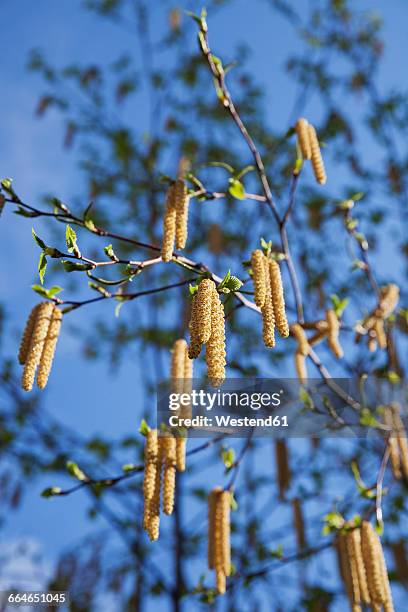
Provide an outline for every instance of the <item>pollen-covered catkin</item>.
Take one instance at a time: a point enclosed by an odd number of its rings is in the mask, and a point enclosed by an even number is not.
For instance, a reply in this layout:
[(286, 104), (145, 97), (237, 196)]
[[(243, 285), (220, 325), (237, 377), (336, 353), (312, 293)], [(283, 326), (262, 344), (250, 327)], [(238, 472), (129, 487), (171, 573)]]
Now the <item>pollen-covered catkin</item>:
[(146, 437), (144, 451), (144, 479), (143, 484), (144, 506), (144, 528), (148, 530), (151, 510), (151, 502), (154, 495), (156, 479), (156, 473), (159, 468), (158, 463), (159, 454), (158, 452), (159, 448), (158, 441), (157, 430), (151, 428)]
[(171, 185), (167, 191), (165, 211), (163, 221), (163, 233), (161, 257), (164, 262), (168, 262), (171, 261), (175, 243), (176, 221), (176, 206), (174, 185)]
[(231, 495), (229, 491), (224, 491), (220, 494), (221, 516), (222, 554), (223, 571), (226, 577), (230, 576), (231, 572), (231, 565), (230, 524), (230, 517)]
[(361, 546), (361, 535), (359, 527), (349, 531), (346, 535), (347, 550), (351, 571), (351, 572), (355, 574), (358, 586), (358, 598), (355, 599), (355, 603), (361, 603), (370, 604), (370, 597), (368, 589), (366, 573), (363, 558)]
[(338, 562), (339, 569), (342, 580), (352, 608), (353, 610), (353, 602), (354, 596), (352, 580), (349, 561), (348, 557), (346, 541), (346, 535), (343, 533), (339, 533), (336, 539), (335, 544), (337, 554)]
[(377, 313), (383, 318), (387, 318), (395, 309), (398, 303), (399, 299), (399, 295), (400, 291), (397, 285), (392, 283), (380, 288), (380, 302), (379, 307), (380, 313)]
[(269, 268), (271, 288), (273, 308), (274, 310), (275, 322), (281, 337), (285, 338), (289, 336), (289, 328), (286, 315), (283, 286), (280, 269), (278, 262), (274, 260), (269, 260)]
[(230, 513), (231, 495), (229, 491), (224, 491), (219, 487), (215, 487), (210, 493), (208, 499), (208, 565), (209, 569), (215, 569), (216, 575), (216, 586), (218, 594), (224, 594), (226, 590), (226, 577), (230, 575), (231, 569), (230, 534)]
[(400, 453), (397, 435), (395, 431), (394, 425), (394, 421), (393, 410), (391, 406), (386, 406), (384, 409), (384, 424), (391, 429), (390, 431), (387, 444), (389, 449), (391, 466), (394, 477), (398, 480), (402, 478), (401, 467)]
[(223, 513), (221, 501), (222, 491), (216, 495), (215, 518), (214, 541), (214, 564), (216, 572), (216, 576), (217, 590), (219, 594), (224, 594), (226, 589), (226, 584), (223, 559)]
[(208, 565), (209, 569), (215, 569), (215, 514), (217, 499), (218, 494), (222, 491), (221, 487), (216, 487), (209, 493), (208, 500)]
[(386, 334), (384, 328), (384, 323), (382, 319), (376, 318), (376, 320), (373, 328), (377, 339), (379, 348), (383, 350), (387, 348), (387, 339)]
[(214, 285), (211, 308), (211, 335), (207, 344), (206, 351), (207, 374), (213, 387), (221, 385), (225, 378), (226, 355), (225, 334), (225, 317), (224, 308), (217, 291)]
[(373, 604), (381, 604), (385, 602), (386, 596), (384, 585), (383, 569), (380, 561), (379, 554), (381, 550), (381, 545), (378, 540), (378, 537), (371, 524), (367, 521), (363, 521), (361, 528), (361, 545), (365, 569), (366, 570), (367, 582), (370, 599)]
[(328, 309), (326, 312), (326, 320), (328, 324), (328, 344), (330, 349), (337, 358), (343, 358), (343, 350), (339, 342), (339, 334), (340, 326), (339, 321), (335, 312), (333, 309)]
[(212, 308), (212, 301), (215, 289), (215, 283), (210, 279), (203, 279), (199, 284), (196, 296), (197, 303), (196, 306), (196, 320), (195, 322), (197, 339), (202, 344), (206, 344), (210, 338), (211, 334)]
[(267, 258), (264, 258), (264, 266), (266, 287), (265, 302), (261, 309), (263, 324), (263, 339), (264, 343), (267, 348), (273, 348), (275, 345), (275, 317), (272, 299), (269, 265)]
[(31, 339), (26, 358), (22, 381), (22, 387), (25, 391), (29, 391), (32, 389), (37, 368), (40, 362), (44, 346), (51, 320), (52, 313), (54, 308), (54, 304), (50, 302), (44, 302), (39, 305), (34, 327), (32, 332)]
[(184, 249), (186, 244), (188, 232), (188, 214), (190, 197), (188, 194), (187, 187), (183, 179), (177, 179), (174, 185), (174, 193), (176, 213), (176, 245), (177, 249)]
[(299, 118), (296, 124), (295, 129), (297, 136), (303, 159), (310, 160), (312, 155), (310, 139), (308, 127), (308, 121), (304, 118)]
[(176, 436), (176, 469), (180, 472), (184, 472), (186, 468), (186, 444), (187, 440), (185, 436)]
[(408, 480), (408, 443), (405, 429), (404, 425), (400, 416), (400, 410), (398, 404), (394, 403), (392, 406), (393, 418), (394, 430), (397, 436), (397, 441), (399, 450), (400, 460), (402, 471), (404, 478)]
[(296, 349), (295, 356), (295, 367), (297, 376), (299, 380), (302, 384), (306, 382), (308, 378), (306, 363), (306, 358), (303, 353)]
[(252, 251), (251, 262), (252, 272), (254, 288), (254, 299), (256, 304), (260, 309), (264, 306), (266, 295), (266, 280), (264, 262), (265, 257), (263, 253), (260, 249)]
[(51, 318), (40, 361), (37, 378), (37, 384), (40, 389), (44, 389), (48, 381), (49, 377), (60, 332), (62, 320), (62, 314), (61, 310), (54, 306)]
[(314, 174), (317, 182), (320, 184), (324, 185), (327, 179), (323, 159), (321, 153), (320, 147), (315, 128), (310, 124), (308, 126), (310, 146), (311, 148), (311, 161)]
[(187, 342), (183, 339), (179, 339), (174, 342), (173, 346), (171, 364), (171, 370), (172, 388), (173, 392), (178, 393), (182, 393), (184, 388), (184, 378), (185, 362), (187, 347)]
[(174, 436), (169, 434), (162, 437), (163, 457), (163, 509), (164, 513), (169, 515), (172, 514), (174, 507), (175, 489), (176, 469), (176, 440)]
[(290, 331), (291, 335), (295, 338), (298, 344), (298, 352), (304, 356), (307, 356), (309, 352), (309, 345), (307, 337), (303, 328), (299, 323), (295, 323), (290, 326)]
[(163, 439), (160, 435), (158, 438), (158, 455), (155, 474), (153, 495), (150, 501), (147, 522), (147, 531), (151, 541), (157, 541), (159, 537), (160, 519), (160, 503), (162, 484), (162, 474), (163, 452)]
[(31, 311), (24, 330), (20, 345), (19, 351), (18, 360), (21, 365), (25, 364), (27, 357), (32, 335), (34, 328), (38, 310), (40, 305), (38, 303)]
[(277, 439), (275, 443), (276, 473), (279, 495), (280, 500), (284, 501), (286, 492), (290, 485), (290, 481), (291, 477), (287, 444), (284, 439)]
[(196, 293), (192, 298), (191, 313), (191, 317), (189, 326), (190, 332), (190, 342), (188, 350), (188, 355), (190, 359), (194, 359), (198, 357), (201, 352), (202, 344), (198, 338), (198, 326), (197, 322), (198, 314), (198, 297)]

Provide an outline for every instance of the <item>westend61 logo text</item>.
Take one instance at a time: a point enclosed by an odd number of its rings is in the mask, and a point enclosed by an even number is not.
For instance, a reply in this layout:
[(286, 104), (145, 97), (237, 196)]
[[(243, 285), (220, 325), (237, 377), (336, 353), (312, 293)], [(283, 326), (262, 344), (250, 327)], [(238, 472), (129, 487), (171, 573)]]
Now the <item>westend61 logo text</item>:
[(189, 393), (173, 393), (169, 394), (169, 408), (174, 411), (191, 406), (196, 407), (200, 407), (208, 411), (219, 408), (249, 408), (253, 410), (260, 410), (261, 408), (276, 407), (281, 406), (281, 397), (282, 391), (272, 393), (262, 392), (264, 393), (230, 392), (222, 391), (212, 392), (208, 392), (202, 390), (193, 390)]

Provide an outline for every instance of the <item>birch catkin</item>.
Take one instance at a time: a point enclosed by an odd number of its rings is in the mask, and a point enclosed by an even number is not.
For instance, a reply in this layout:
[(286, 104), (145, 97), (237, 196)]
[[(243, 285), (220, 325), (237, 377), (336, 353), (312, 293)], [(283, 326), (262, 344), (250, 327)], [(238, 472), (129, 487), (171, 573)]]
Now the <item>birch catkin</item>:
[(195, 316), (196, 316), (195, 324), (196, 328), (195, 332), (198, 340), (202, 344), (207, 343), (211, 336), (212, 304), (212, 300), (215, 289), (215, 283), (210, 279), (203, 279), (199, 284), (196, 296), (197, 303)]
[(404, 425), (400, 416), (400, 410), (398, 404), (394, 403), (392, 407), (393, 420), (394, 430), (397, 436), (397, 441), (399, 450), (400, 462), (403, 474), (405, 479), (408, 480), (408, 443), (405, 429)]
[(176, 207), (174, 186), (172, 184), (167, 191), (165, 211), (163, 221), (163, 234), (161, 255), (164, 262), (168, 262), (171, 261), (174, 249), (176, 228)]
[(383, 319), (389, 317), (395, 309), (398, 303), (399, 299), (399, 295), (400, 291), (397, 285), (392, 283), (381, 288), (380, 293), (381, 295), (379, 307), (380, 313)]
[(320, 184), (324, 185), (327, 179), (324, 164), (321, 153), (320, 147), (315, 128), (310, 124), (308, 125), (310, 148), (311, 146), (311, 161), (314, 174), (317, 182)]
[(44, 389), (48, 381), (51, 369), (57, 343), (60, 332), (62, 320), (62, 312), (58, 308), (54, 306), (48, 331), (44, 343), (43, 351), (41, 356), (37, 378), (37, 384), (40, 389)]
[(188, 214), (190, 197), (189, 197), (186, 185), (183, 179), (178, 179), (173, 186), (174, 192), (176, 215), (176, 245), (177, 249), (184, 249), (186, 244), (188, 232)]
[(144, 452), (144, 479), (143, 484), (144, 506), (144, 529), (148, 530), (151, 512), (151, 503), (154, 495), (156, 480), (156, 474), (159, 468), (158, 462), (159, 454), (159, 448), (157, 430), (151, 429), (146, 436)]
[(266, 295), (266, 279), (264, 263), (264, 256), (263, 252), (259, 249), (253, 251), (251, 259), (251, 263), (253, 279), (254, 289), (254, 299), (256, 304), (260, 309), (264, 306)]
[(40, 305), (38, 303), (31, 311), (24, 330), (20, 345), (18, 360), (21, 365), (24, 365), (26, 361), (31, 341), (32, 334), (35, 326), (35, 323), (38, 311)]
[(308, 377), (306, 363), (306, 358), (301, 351), (297, 350), (295, 353), (295, 365), (296, 373), (298, 378), (301, 383), (305, 383), (307, 381)]
[(266, 347), (271, 348), (275, 347), (275, 316), (273, 307), (270, 276), (269, 265), (267, 258), (264, 258), (264, 268), (266, 292), (265, 293), (265, 300), (261, 310), (263, 322), (263, 340)]
[(298, 344), (298, 351), (302, 356), (307, 356), (309, 352), (309, 345), (307, 337), (305, 332), (302, 326), (298, 323), (295, 323), (290, 326), (290, 331), (291, 335), (295, 338)]
[(231, 496), (229, 491), (223, 491), (220, 487), (216, 487), (211, 492), (208, 499), (208, 565), (210, 569), (215, 569), (217, 590), (218, 594), (224, 594), (226, 590), (226, 577), (230, 575), (231, 569), (230, 536), (230, 510)]
[(365, 569), (366, 569), (367, 583), (371, 602), (377, 604), (384, 604), (386, 597), (383, 569), (380, 559), (382, 552), (381, 545), (371, 523), (363, 521), (361, 528), (361, 545)]
[(303, 159), (310, 160), (312, 156), (311, 144), (310, 142), (308, 122), (305, 118), (299, 118), (296, 124), (295, 129), (297, 136)]
[(172, 388), (173, 392), (178, 393), (182, 393), (184, 388), (185, 358), (186, 358), (187, 344), (184, 339), (179, 339), (174, 342), (171, 363), (171, 370)]
[(214, 286), (211, 308), (211, 335), (207, 344), (206, 353), (206, 359), (208, 376), (213, 386), (217, 386), (221, 385), (225, 378), (226, 355), (225, 340), (225, 320), (224, 307)]
[(346, 539), (347, 551), (350, 565), (351, 573), (355, 578), (357, 585), (358, 599), (356, 596), (354, 603), (361, 603), (370, 604), (370, 598), (367, 581), (366, 570), (364, 564), (361, 543), (361, 537), (360, 528), (350, 530), (346, 535)]
[(333, 309), (328, 309), (326, 312), (326, 320), (328, 324), (328, 344), (330, 349), (334, 355), (338, 358), (343, 358), (343, 351), (341, 346), (339, 342), (339, 334), (340, 326), (339, 321), (335, 312)]
[(188, 355), (190, 359), (194, 359), (198, 357), (201, 352), (202, 344), (199, 340), (198, 335), (198, 298), (197, 294), (192, 297), (191, 316), (189, 327), (190, 331), (190, 342), (188, 350)]
[(394, 419), (393, 410), (391, 406), (386, 406), (384, 409), (384, 424), (389, 427), (390, 431), (388, 439), (388, 445), (390, 456), (391, 466), (393, 474), (396, 479), (401, 479), (402, 475), (401, 470), (401, 464), (400, 453), (397, 435), (394, 425)]
[(274, 260), (269, 260), (269, 269), (271, 288), (272, 300), (276, 325), (281, 337), (285, 338), (289, 336), (289, 328), (286, 315), (283, 286), (280, 269), (278, 262)]
[(160, 502), (161, 496), (162, 474), (163, 448), (162, 441), (162, 437), (158, 437), (158, 455), (155, 474), (153, 495), (149, 505), (147, 531), (151, 541), (157, 541), (159, 537), (160, 519)]
[(163, 512), (168, 515), (172, 514), (174, 507), (175, 490), (176, 468), (176, 440), (174, 436), (170, 434), (167, 434), (162, 437), (163, 457)]
[(26, 391), (30, 391), (33, 387), (36, 371), (41, 359), (45, 342), (50, 324), (54, 306), (52, 302), (44, 302), (39, 305), (35, 322), (31, 335), (31, 339), (25, 361), (25, 365), (22, 380), (22, 388)]

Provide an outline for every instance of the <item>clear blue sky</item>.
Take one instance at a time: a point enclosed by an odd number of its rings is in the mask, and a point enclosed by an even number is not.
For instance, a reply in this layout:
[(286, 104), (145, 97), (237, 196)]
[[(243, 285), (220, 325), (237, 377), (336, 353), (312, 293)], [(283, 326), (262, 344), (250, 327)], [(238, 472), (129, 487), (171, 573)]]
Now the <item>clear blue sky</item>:
[[(58, 115), (50, 112), (45, 120), (39, 121), (34, 113), (38, 96), (43, 90), (41, 79), (25, 70), (30, 48), (39, 47), (57, 64), (72, 62), (107, 61), (134, 46), (134, 39), (112, 25), (81, 9), (80, 0), (2, 0), (2, 33), (0, 39), (0, 56), (2, 60), (2, 80), (0, 102), (1, 139), (0, 156), (0, 175), (14, 178), (23, 196), (34, 203), (44, 194), (52, 192), (68, 200), (77, 190), (72, 187), (81, 178), (77, 168), (75, 152), (64, 151), (61, 146), (62, 126)], [(80, 354), (80, 343), (64, 330), (49, 386), (44, 396), (44, 405), (62, 421), (75, 428), (80, 420), (82, 432), (104, 433), (108, 431), (117, 436), (134, 431), (138, 424), (135, 414), (135, 381), (139, 377), (137, 360), (127, 360), (115, 377), (107, 376), (107, 363), (84, 363)], [(294, 48), (295, 42), (290, 29), (281, 18), (273, 19), (266, 3), (244, 0), (237, 0), (231, 7), (210, 19), (212, 40), (219, 53), (231, 57), (235, 44), (243, 39), (253, 50), (251, 65), (268, 92), (268, 117), (276, 126), (287, 119), (287, 109), (293, 99), (293, 86), (283, 73), (282, 65), (289, 49)], [(29, 538), (43, 554), (46, 567), (62, 548), (79, 539), (85, 528), (83, 497), (79, 495), (60, 500), (46, 501), (38, 495), (45, 485), (56, 484), (47, 480), (33, 484), (22, 506), (9, 523), (0, 550), (21, 538)], [(36, 279), (35, 270), (39, 251), (30, 238), (31, 220), (23, 221), (6, 211), (0, 222), (0, 235), (3, 255), (0, 259), (0, 292), (6, 303), (12, 331), (6, 345), (6, 353), (14, 356), (17, 338), (35, 298), (29, 287)], [(386, 51), (381, 74), (381, 82), (384, 87), (400, 86), (403, 68), (402, 49), (406, 49), (407, 4), (405, 0), (373, 1), (363, 0), (357, 4), (380, 12), (385, 22)], [(167, 14), (157, 9), (154, 16), (155, 26), (160, 32), (166, 22)], [(113, 306), (104, 304), (99, 311), (113, 317)], [(83, 312), (69, 316), (72, 324), (78, 325)], [(174, 4), (186, 8), (198, 4), (174, 0)], [(98, 386), (91, 389), (90, 380), (98, 380)], [(35, 225), (40, 234), (42, 224), (35, 219)], [(142, 122), (144, 117), (139, 113), (135, 120)], [(300, 0), (296, 5), (305, 6), (304, 0)]]

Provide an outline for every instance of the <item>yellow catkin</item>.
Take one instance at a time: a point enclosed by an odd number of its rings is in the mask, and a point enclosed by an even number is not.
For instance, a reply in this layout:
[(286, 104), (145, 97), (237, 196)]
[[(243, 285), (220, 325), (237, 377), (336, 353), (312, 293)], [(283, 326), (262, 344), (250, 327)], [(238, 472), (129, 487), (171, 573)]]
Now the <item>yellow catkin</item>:
[(309, 352), (309, 345), (307, 337), (303, 328), (299, 323), (295, 323), (290, 326), (290, 331), (291, 335), (295, 338), (298, 344), (298, 352), (302, 354), (303, 356), (307, 356)]
[(383, 586), (384, 596), (383, 608), (384, 612), (394, 612), (392, 593), (388, 575), (388, 573), (384, 553), (381, 544), (380, 540), (377, 536), (377, 552), (382, 574), (382, 582)]
[(208, 565), (209, 569), (215, 569), (215, 514), (217, 499), (218, 494), (222, 491), (221, 487), (216, 487), (209, 493), (208, 500)]
[(374, 330), (378, 344), (379, 348), (383, 350), (387, 348), (387, 339), (386, 334), (384, 328), (384, 323), (382, 319), (377, 318), (374, 325)]
[(220, 496), (221, 514), (221, 523), (222, 545), (222, 553), (223, 571), (226, 577), (229, 577), (231, 573), (231, 554), (230, 533), (231, 529), (230, 524), (230, 516), (231, 496), (229, 491), (223, 491)]
[(215, 289), (215, 283), (210, 279), (203, 279), (199, 284), (196, 296), (196, 302), (197, 300), (196, 309), (195, 331), (198, 341), (202, 344), (206, 344), (210, 338), (211, 334), (211, 319), (212, 301)]
[(177, 436), (176, 441), (176, 469), (180, 472), (184, 472), (186, 468), (186, 444), (187, 440), (186, 437), (181, 436)]
[(284, 500), (286, 492), (290, 485), (291, 475), (290, 471), (288, 450), (286, 441), (282, 439), (277, 439), (275, 442), (275, 450), (276, 472), (279, 495), (280, 500)]
[(380, 561), (379, 554), (381, 550), (381, 545), (378, 540), (378, 536), (369, 522), (363, 520), (361, 528), (361, 545), (364, 563), (367, 579), (368, 588), (370, 599), (373, 604), (380, 604), (384, 603), (386, 596), (384, 585), (383, 569)]
[(217, 590), (219, 594), (224, 594), (226, 589), (226, 583), (224, 567), (223, 550), (224, 543), (223, 532), (223, 505), (221, 501), (223, 492), (222, 491), (216, 494), (214, 529), (214, 564), (216, 575)]
[(392, 404), (393, 420), (394, 430), (397, 436), (397, 441), (399, 450), (400, 458), (400, 462), (404, 478), (408, 480), (408, 443), (405, 429), (404, 425), (400, 416), (400, 410), (398, 404)]
[(386, 318), (392, 314), (398, 304), (400, 291), (398, 285), (392, 283), (380, 288), (380, 300), (379, 307), (380, 313), (378, 313), (382, 318)]
[(395, 431), (394, 424), (394, 420), (393, 409), (389, 406), (384, 407), (384, 424), (390, 429), (390, 433), (388, 439), (388, 447), (389, 449), (391, 466), (393, 474), (396, 479), (401, 479), (402, 475), (401, 470), (401, 464), (400, 453), (397, 435)]
[(364, 564), (361, 543), (361, 536), (360, 529), (356, 528), (347, 533), (346, 538), (347, 546), (347, 550), (351, 566), (353, 567), (357, 577), (358, 585), (359, 599), (354, 602), (356, 603), (361, 603), (370, 604), (370, 597), (368, 588), (366, 572)]
[(346, 550), (347, 554), (347, 560), (349, 568), (350, 581), (350, 585), (349, 596), (351, 606), (360, 605), (361, 599), (359, 580), (357, 565), (357, 561), (354, 552), (354, 546), (352, 538), (351, 533), (347, 533), (345, 537)]
[(323, 159), (321, 153), (320, 147), (315, 128), (310, 124), (308, 126), (310, 146), (311, 146), (311, 161), (314, 174), (317, 182), (320, 184), (324, 185), (327, 179)]
[(264, 265), (266, 288), (265, 301), (261, 309), (263, 324), (263, 339), (264, 343), (267, 348), (273, 348), (275, 345), (275, 318), (272, 299), (269, 265), (268, 260), (264, 257)]
[(285, 338), (289, 336), (289, 327), (286, 314), (283, 287), (280, 269), (279, 265), (277, 261), (271, 260), (269, 263), (269, 268), (271, 288), (273, 306), (274, 310), (275, 322), (281, 337)]
[(177, 339), (173, 345), (171, 364), (171, 368), (172, 390), (175, 393), (182, 393), (184, 389), (184, 379), (185, 361), (187, 346), (187, 342), (183, 339)]
[(297, 376), (299, 380), (302, 384), (308, 380), (308, 376), (306, 364), (306, 358), (303, 353), (298, 350), (295, 353), (295, 367)]
[(294, 521), (294, 525), (296, 537), (297, 546), (298, 552), (306, 548), (306, 542), (304, 521), (300, 499), (297, 497), (292, 500), (292, 504)]
[(37, 368), (40, 362), (52, 315), (54, 307), (53, 303), (49, 302), (44, 302), (39, 305), (34, 327), (32, 334), (31, 339), (26, 358), (22, 381), (22, 387), (25, 391), (29, 391), (32, 389)]
[(199, 341), (197, 332), (198, 328), (197, 320), (198, 314), (198, 297), (196, 293), (192, 298), (191, 313), (191, 317), (189, 326), (190, 332), (190, 342), (188, 350), (188, 355), (190, 359), (194, 359), (198, 357), (201, 353), (202, 343)]
[(45, 341), (39, 365), (37, 380), (37, 384), (40, 389), (44, 389), (48, 381), (49, 377), (60, 332), (62, 320), (62, 312), (55, 305)]
[(339, 533), (336, 539), (335, 543), (340, 573), (344, 586), (352, 608), (353, 610), (354, 600), (354, 596), (351, 572), (350, 567), (347, 550), (346, 535), (342, 533)]
[(160, 505), (162, 485), (163, 444), (163, 438), (158, 435), (158, 452), (155, 475), (153, 495), (150, 502), (148, 512), (147, 531), (151, 541), (157, 541), (159, 537), (160, 517)]
[(176, 468), (176, 440), (174, 436), (169, 434), (162, 437), (163, 453), (163, 510), (165, 514), (170, 515), (172, 514), (174, 507), (175, 490)]
[(214, 286), (211, 309), (211, 335), (207, 344), (206, 353), (207, 373), (211, 383), (214, 387), (222, 384), (225, 378), (226, 356), (225, 331), (225, 318), (224, 307)]
[(38, 303), (31, 311), (24, 330), (20, 345), (19, 351), (18, 360), (21, 365), (24, 365), (26, 361), (32, 335), (34, 328), (38, 310), (40, 305)]
[(159, 447), (158, 442), (157, 430), (153, 429), (148, 432), (146, 437), (144, 451), (144, 478), (143, 485), (144, 507), (144, 518), (143, 523), (146, 530), (149, 528), (149, 524), (151, 509), (151, 502), (154, 496), (156, 480), (156, 473), (159, 468), (158, 463), (158, 451)]
[(161, 257), (164, 262), (167, 262), (171, 261), (175, 243), (176, 221), (175, 193), (173, 185), (168, 188), (166, 199), (166, 203), (163, 224), (163, 233)]
[(182, 179), (178, 179), (174, 185), (176, 216), (176, 245), (177, 249), (184, 249), (186, 244), (188, 232), (188, 214), (190, 197), (188, 194), (187, 188), (185, 183)]
[(339, 336), (340, 324), (337, 315), (333, 309), (328, 309), (326, 312), (326, 320), (328, 324), (328, 344), (330, 349), (337, 358), (343, 358), (343, 351), (341, 346), (339, 342)]
[(312, 152), (308, 127), (309, 126), (308, 121), (304, 118), (299, 118), (295, 126), (295, 130), (298, 138), (298, 142), (300, 147), (303, 159), (310, 160), (312, 156)]
[(263, 253), (260, 249), (252, 251), (251, 261), (252, 275), (254, 287), (254, 300), (257, 306), (261, 309), (264, 305), (266, 296), (266, 280), (264, 262), (265, 257)]

